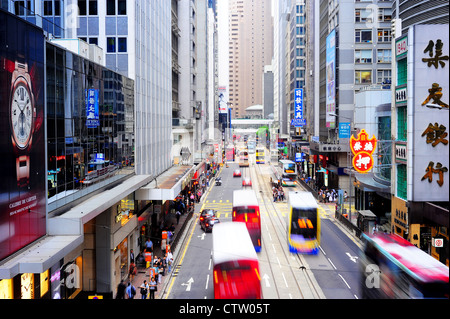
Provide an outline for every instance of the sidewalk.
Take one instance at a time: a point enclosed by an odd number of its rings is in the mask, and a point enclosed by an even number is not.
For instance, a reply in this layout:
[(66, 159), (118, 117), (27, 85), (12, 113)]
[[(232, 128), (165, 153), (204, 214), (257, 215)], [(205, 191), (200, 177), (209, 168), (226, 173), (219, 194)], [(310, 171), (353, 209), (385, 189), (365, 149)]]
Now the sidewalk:
[[(176, 265), (175, 261), (177, 260), (178, 253), (182, 245), (183, 238), (182, 237), (184, 232), (190, 227), (186, 227), (191, 220), (195, 219), (195, 215), (194, 211), (191, 213), (187, 212), (180, 216), (179, 224), (176, 223), (176, 218), (174, 214), (171, 214), (172, 222), (174, 223), (175, 227), (174, 235), (172, 243), (177, 239), (177, 245), (172, 251), (174, 262), (172, 265), (172, 273)], [(150, 267), (146, 268), (139, 265), (137, 265), (137, 273), (132, 282), (136, 289), (137, 294), (134, 299), (140, 299), (141, 297), (139, 286), (146, 280), (148, 284), (150, 280)], [(155, 299), (160, 299), (160, 293), (162, 293), (167, 278), (171, 278), (170, 273), (168, 273), (168, 267), (166, 267), (165, 276), (162, 276), (161, 281), (158, 285), (158, 288), (155, 294)], [(160, 257), (164, 257), (165, 251), (163, 252), (159, 246), (154, 245), (153, 252), (153, 259), (155, 256)], [(182, 226), (187, 225), (184, 227)]]
[[(203, 194), (199, 202), (194, 205), (191, 211), (187, 212), (180, 216), (179, 223), (176, 223), (176, 216), (173, 214), (170, 215), (171, 219), (168, 223), (169, 224), (173, 222), (175, 226), (174, 236), (171, 244), (171, 251), (173, 255), (173, 261), (171, 273), (168, 272), (168, 267), (166, 267), (165, 276), (162, 276), (161, 281), (157, 286), (157, 291), (155, 294), (155, 299), (162, 299), (167, 286), (171, 279), (174, 271), (176, 271), (180, 256), (181, 250), (183, 243), (187, 236), (188, 232), (191, 228), (191, 225), (197, 221), (197, 216), (206, 194), (209, 192), (214, 182), (214, 178), (211, 178), (209, 185)], [(140, 299), (141, 297), (139, 286), (146, 280), (148, 284), (150, 280), (150, 268), (147, 268), (138, 266), (138, 271), (132, 282), (136, 289), (137, 294), (134, 299)], [(164, 257), (165, 251), (163, 252), (159, 246), (154, 245), (153, 252), (153, 256)], [(220, 167), (216, 177), (220, 175), (222, 169)], [(174, 242), (176, 245), (172, 246)]]

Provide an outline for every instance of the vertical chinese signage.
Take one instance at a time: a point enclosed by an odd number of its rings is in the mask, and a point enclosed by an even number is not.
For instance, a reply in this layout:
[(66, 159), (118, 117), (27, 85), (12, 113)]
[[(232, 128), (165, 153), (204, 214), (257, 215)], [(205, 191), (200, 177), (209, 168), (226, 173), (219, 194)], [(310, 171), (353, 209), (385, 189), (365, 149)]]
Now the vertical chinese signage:
[(414, 113), (412, 137), (413, 166), (412, 177), (413, 181), (412, 196), (412, 201), (449, 201), (449, 149), (448, 140), (449, 118), (449, 60), (449, 34), (448, 25), (416, 25), (414, 29), (414, 89), (414, 99), (412, 107)]
[(329, 113), (336, 114), (336, 102), (335, 98), (336, 88), (336, 74), (335, 76), (336, 68), (336, 33), (334, 29), (326, 38), (326, 128), (335, 128), (335, 117)]
[(2, 133), (0, 137), (0, 174), (2, 178), (0, 186), (0, 260), (10, 255), (46, 234), (46, 190), (45, 153), (44, 74), (44, 36), (42, 30), (9, 13), (0, 10), (0, 35), (0, 111), (0, 126)]
[(299, 88), (298, 88), (294, 90), (295, 97), (294, 104), (295, 108), (294, 113), (294, 118), (291, 122), (291, 126), (292, 125), (296, 127), (301, 127), (306, 125), (306, 121), (303, 117), (303, 89)]
[(90, 89), (86, 90), (86, 117), (87, 115), (86, 126), (89, 128), (97, 128), (99, 125), (99, 109), (98, 94), (98, 90), (96, 89)]

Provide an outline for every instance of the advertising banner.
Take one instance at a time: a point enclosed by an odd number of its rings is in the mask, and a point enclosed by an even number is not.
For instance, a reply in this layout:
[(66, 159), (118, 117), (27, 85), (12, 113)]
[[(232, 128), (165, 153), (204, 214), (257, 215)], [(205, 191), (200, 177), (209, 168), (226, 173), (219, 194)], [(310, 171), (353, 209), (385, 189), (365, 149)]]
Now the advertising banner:
[(44, 38), (42, 30), (13, 15), (0, 10), (0, 35), (0, 69), (0, 131), (0, 175), (2, 179), (0, 186), (0, 260), (10, 255), (46, 234), (46, 184), (45, 159), (44, 68)]
[(336, 114), (336, 103), (335, 99), (336, 85), (335, 81), (336, 77), (335, 73), (336, 71), (336, 33), (334, 29), (326, 38), (326, 128), (335, 128), (335, 117), (329, 114), (331, 113)]

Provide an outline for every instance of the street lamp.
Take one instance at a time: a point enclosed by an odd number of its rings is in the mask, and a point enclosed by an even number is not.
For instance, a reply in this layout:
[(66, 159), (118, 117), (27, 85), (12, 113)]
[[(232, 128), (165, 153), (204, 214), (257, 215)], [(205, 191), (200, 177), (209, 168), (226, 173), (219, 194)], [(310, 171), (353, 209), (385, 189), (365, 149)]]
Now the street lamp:
[[(352, 219), (351, 199), (352, 195), (352, 188), (351, 184), (352, 178), (352, 165), (349, 164), (351, 160), (351, 153), (350, 149), (347, 153), (347, 167), (349, 174), (349, 212), (348, 216), (350, 223)], [(351, 136), (352, 126), (352, 119), (348, 117), (342, 116), (340, 116), (334, 113), (327, 113), (331, 116), (338, 118), (342, 117), (343, 118), (350, 120), (350, 134)], [(348, 143), (349, 144), (350, 142), (350, 137)]]

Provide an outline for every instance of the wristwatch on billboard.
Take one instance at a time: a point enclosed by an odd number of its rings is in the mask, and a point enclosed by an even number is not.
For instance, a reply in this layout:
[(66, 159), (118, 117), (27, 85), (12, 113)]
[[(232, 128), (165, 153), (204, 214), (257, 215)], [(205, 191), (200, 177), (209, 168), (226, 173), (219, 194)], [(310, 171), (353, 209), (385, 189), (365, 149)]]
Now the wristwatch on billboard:
[(36, 111), (34, 97), (31, 84), (31, 78), (28, 72), (28, 67), (26, 63), (21, 63), (16, 61), (14, 70), (12, 73), (10, 103), (10, 115), (11, 135), (12, 141), (16, 156), (16, 163), (17, 183), (19, 187), (24, 187), (29, 185), (30, 169), (30, 156), (29, 156), (32, 140), (36, 115)]

